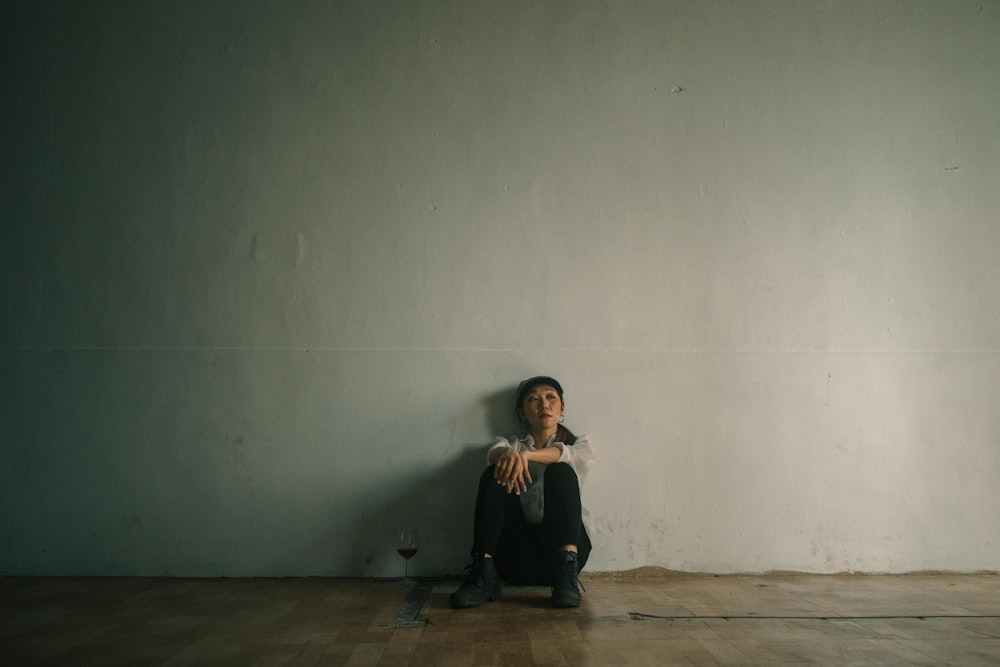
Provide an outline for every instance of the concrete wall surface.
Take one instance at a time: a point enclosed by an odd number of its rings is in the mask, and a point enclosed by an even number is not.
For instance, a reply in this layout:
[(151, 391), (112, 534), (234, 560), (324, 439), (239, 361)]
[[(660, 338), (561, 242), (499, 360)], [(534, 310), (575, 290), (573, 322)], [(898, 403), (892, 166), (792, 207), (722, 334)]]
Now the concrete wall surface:
[(6, 2), (0, 12), (0, 83), (4, 89), (0, 213), (0, 574), (246, 576), (401, 574), (392, 534), (400, 524), (417, 523), (423, 538), (411, 575), (460, 572), (470, 545), (473, 489), (492, 435), (515, 433), (510, 404), (518, 380), (539, 372), (557, 376), (566, 387), (567, 425), (596, 440), (600, 460), (583, 488), (595, 550), (589, 569), (614, 572), (645, 566), (724, 573), (787, 570), (814, 572), (993, 571), (1000, 562), (1000, 3), (975, 1), (623, 1), (41, 1)]

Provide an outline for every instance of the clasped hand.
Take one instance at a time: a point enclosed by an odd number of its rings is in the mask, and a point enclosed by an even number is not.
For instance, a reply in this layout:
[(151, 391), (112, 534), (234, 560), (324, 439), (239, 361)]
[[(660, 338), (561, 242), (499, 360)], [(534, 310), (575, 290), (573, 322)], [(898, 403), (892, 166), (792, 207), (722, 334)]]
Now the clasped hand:
[(525, 453), (511, 449), (502, 456), (496, 463), (494, 469), (494, 475), (498, 484), (504, 486), (509, 494), (513, 490), (518, 496), (522, 491), (526, 491), (528, 484), (532, 481), (528, 467), (528, 460)]

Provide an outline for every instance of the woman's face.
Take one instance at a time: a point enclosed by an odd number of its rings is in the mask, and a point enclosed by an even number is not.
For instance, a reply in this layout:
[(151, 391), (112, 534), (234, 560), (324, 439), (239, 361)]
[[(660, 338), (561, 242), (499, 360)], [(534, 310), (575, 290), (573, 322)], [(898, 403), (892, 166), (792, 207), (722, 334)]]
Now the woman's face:
[(537, 428), (548, 429), (555, 429), (564, 411), (564, 404), (555, 388), (543, 384), (532, 388), (524, 398), (517, 411), (519, 418), (528, 423), (529, 427), (533, 430)]

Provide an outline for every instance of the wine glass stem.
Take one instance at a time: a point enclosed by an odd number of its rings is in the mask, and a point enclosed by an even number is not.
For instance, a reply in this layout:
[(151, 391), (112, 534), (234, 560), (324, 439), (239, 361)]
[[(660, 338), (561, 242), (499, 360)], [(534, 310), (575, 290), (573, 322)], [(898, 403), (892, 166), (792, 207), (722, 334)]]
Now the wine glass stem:
[(408, 559), (404, 558), (404, 577), (403, 582), (404, 584), (408, 583)]

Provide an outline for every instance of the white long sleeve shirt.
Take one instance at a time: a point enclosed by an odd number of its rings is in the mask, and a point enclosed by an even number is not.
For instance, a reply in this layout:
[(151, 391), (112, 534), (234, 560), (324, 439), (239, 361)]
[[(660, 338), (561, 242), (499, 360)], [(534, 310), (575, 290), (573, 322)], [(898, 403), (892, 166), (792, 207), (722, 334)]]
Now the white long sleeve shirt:
[[(558, 447), (561, 451), (558, 461), (568, 463), (576, 473), (582, 487), (585, 476), (592, 466), (596, 458), (595, 446), (586, 435), (577, 436), (575, 443), (571, 445), (555, 441), (555, 435), (542, 447), (536, 447), (530, 434), (522, 438), (513, 437), (509, 439), (502, 437), (497, 437), (487, 453), (487, 461), (492, 464), (495, 451), (505, 447), (512, 448), (519, 452), (532, 451), (546, 447)], [(532, 480), (527, 489), (520, 494), (520, 500), (526, 521), (533, 524), (541, 524), (544, 514), (544, 471), (547, 464), (529, 462), (528, 467)], [(584, 510), (583, 515), (587, 516), (588, 512)]]

